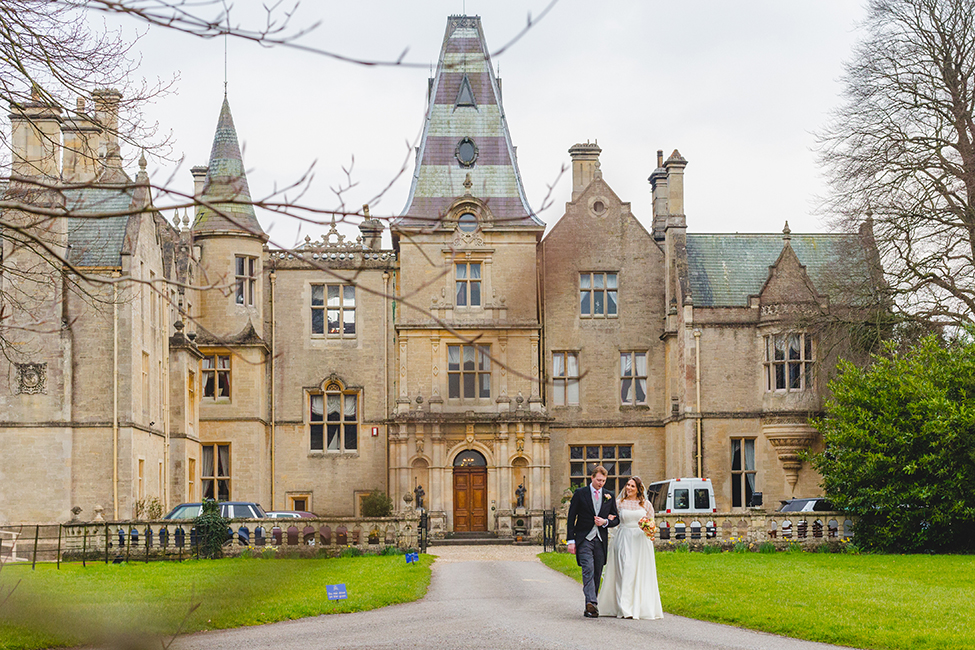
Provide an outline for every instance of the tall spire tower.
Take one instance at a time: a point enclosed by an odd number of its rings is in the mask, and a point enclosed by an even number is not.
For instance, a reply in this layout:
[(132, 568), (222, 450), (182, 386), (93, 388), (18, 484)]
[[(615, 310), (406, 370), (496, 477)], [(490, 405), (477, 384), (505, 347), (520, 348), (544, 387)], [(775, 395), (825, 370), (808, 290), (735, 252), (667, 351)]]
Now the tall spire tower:
[(200, 199), (204, 205), (199, 205), (193, 229), (198, 233), (202, 231), (215, 232), (224, 231), (249, 234), (267, 239), (255, 215), (236, 131), (228, 100), (225, 95), (222, 105), (212, 145), (208, 168)]
[(434, 227), (446, 216), (457, 199), (466, 196), (473, 196), (485, 205), (488, 218), (481, 223), (485, 227), (545, 227), (530, 208), (525, 194), (501, 100), (500, 84), (493, 71), (479, 16), (450, 16), (448, 21), (436, 72), (430, 83), (427, 114), (407, 204), (395, 226), (400, 227)]

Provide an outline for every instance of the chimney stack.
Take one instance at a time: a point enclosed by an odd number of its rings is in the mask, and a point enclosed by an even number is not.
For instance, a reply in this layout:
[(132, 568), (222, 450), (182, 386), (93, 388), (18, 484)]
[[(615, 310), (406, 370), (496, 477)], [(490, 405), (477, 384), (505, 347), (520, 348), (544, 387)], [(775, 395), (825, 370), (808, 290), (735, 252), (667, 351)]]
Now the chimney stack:
[(86, 113), (86, 100), (82, 97), (77, 97), (74, 115), (66, 119), (63, 127), (64, 143), (62, 177), (66, 182), (83, 183), (96, 179), (98, 171), (98, 162), (99, 146), (102, 130), (97, 123), (91, 120)]
[(382, 221), (370, 218), (369, 208), (367, 204), (363, 207), (364, 220), (359, 225), (363, 246), (368, 249), (375, 251), (381, 250), (382, 233), (384, 228)]
[(30, 101), (22, 105), (11, 103), (9, 118), (11, 122), (12, 138), (12, 161), (11, 172), (13, 176), (28, 177), (45, 177), (49, 179), (60, 179), (61, 135), (61, 122), (60, 109), (42, 101), (39, 90), (35, 88), (32, 92)]
[(684, 200), (683, 183), (684, 169), (687, 164), (687, 160), (682, 157), (678, 150), (674, 151), (664, 164), (667, 173), (669, 194), (668, 199), (668, 212), (670, 217), (684, 217)]
[(571, 201), (575, 201), (594, 179), (598, 168), (598, 160), (601, 149), (597, 143), (577, 143), (568, 150), (572, 160), (572, 188)]
[(664, 240), (664, 232), (669, 211), (668, 202), (669, 197), (667, 172), (664, 166), (662, 150), (658, 149), (656, 167), (648, 179), (652, 187), (653, 231), (653, 237), (657, 240)]

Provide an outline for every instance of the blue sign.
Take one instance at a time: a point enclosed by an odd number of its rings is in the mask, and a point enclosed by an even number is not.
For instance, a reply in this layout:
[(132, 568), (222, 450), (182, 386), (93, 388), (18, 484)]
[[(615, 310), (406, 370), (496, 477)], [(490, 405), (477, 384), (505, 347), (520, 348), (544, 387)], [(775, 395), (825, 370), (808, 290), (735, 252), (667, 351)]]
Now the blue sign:
[(326, 591), (328, 600), (347, 599), (346, 584), (342, 584), (326, 585)]
[(407, 563), (414, 563), (419, 561), (418, 553), (406, 553), (405, 558)]

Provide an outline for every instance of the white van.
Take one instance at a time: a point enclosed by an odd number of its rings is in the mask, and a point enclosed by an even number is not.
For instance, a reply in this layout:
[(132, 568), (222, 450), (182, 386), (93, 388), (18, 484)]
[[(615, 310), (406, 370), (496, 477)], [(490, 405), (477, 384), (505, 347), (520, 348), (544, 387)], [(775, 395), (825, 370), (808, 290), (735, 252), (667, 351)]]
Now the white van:
[(646, 486), (646, 494), (656, 513), (662, 514), (705, 513), (717, 512), (716, 503), (713, 489), (710, 479), (692, 478), (675, 478), (652, 483)]

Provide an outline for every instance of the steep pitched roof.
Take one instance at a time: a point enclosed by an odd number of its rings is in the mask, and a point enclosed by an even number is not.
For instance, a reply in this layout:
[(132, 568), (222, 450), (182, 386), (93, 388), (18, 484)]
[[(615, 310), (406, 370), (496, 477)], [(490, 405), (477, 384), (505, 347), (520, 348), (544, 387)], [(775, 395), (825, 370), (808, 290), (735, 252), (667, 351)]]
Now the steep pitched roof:
[(217, 209), (202, 205), (198, 208), (193, 230), (199, 232), (210, 232), (227, 231), (244, 233), (266, 237), (256, 217), (243, 164), (237, 135), (228, 100), (225, 95), (220, 112), (212, 146), (207, 174), (200, 199)]
[[(466, 194), (465, 179), (470, 173), (472, 195), (487, 204), (495, 220), (494, 225), (508, 227), (544, 227), (544, 223), (535, 215), (527, 202), (501, 100), (499, 83), (493, 71), (479, 16), (449, 16), (436, 73), (430, 88), (429, 104), (408, 199), (400, 218), (393, 224), (397, 227), (429, 227), (437, 223), (454, 200)], [(473, 143), (474, 149), (460, 150), (467, 138)]]
[[(749, 296), (760, 294), (769, 276), (769, 267), (775, 264), (783, 250), (783, 236), (779, 234), (736, 234), (688, 234), (686, 246), (691, 289), (694, 305), (700, 307), (718, 307), (747, 306)], [(791, 246), (797, 258), (805, 268), (809, 278), (820, 293), (828, 293), (837, 273), (854, 274), (865, 279), (870, 277), (865, 251), (857, 236), (840, 234), (791, 234)]]
[(72, 216), (67, 219), (68, 262), (77, 267), (121, 267), (121, 255), (129, 250), (133, 242), (126, 240), (127, 233), (131, 237), (137, 233), (142, 214), (147, 208), (152, 210), (152, 201), (148, 186), (149, 181), (144, 154), (139, 160), (140, 170), (134, 183), (122, 168), (122, 164), (116, 149), (109, 157), (108, 166), (91, 185), (64, 190), (65, 208)]

